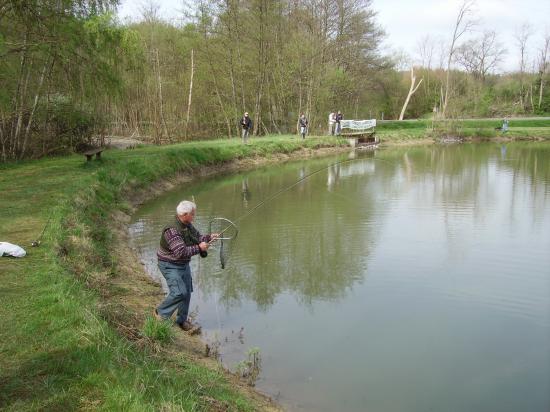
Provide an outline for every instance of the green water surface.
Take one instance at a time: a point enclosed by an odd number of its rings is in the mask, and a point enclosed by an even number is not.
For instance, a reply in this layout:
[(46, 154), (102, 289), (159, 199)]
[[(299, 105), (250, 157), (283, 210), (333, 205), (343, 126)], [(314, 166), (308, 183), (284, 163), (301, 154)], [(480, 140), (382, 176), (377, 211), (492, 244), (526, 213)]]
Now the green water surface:
[[(131, 228), (132, 238), (152, 276), (159, 280), (155, 254), (161, 228), (169, 221), (179, 200), (194, 198), (199, 207), (195, 226), (207, 233), (211, 217), (223, 216), (237, 222), (240, 232), (236, 240), (225, 243), (227, 267), (220, 269), (219, 246), (205, 259), (193, 258), (194, 290), (191, 306), (203, 328), (203, 339), (219, 347), (222, 362), (232, 370), (254, 346), (260, 349), (262, 368), (257, 387), (275, 398), (290, 411), (524, 411), (550, 411), (550, 145), (533, 143), (435, 146), (350, 153), (341, 156), (267, 166), (251, 171), (194, 182), (146, 203), (135, 215)], [(283, 188), (318, 170), (311, 176), (243, 218), (248, 211)]]

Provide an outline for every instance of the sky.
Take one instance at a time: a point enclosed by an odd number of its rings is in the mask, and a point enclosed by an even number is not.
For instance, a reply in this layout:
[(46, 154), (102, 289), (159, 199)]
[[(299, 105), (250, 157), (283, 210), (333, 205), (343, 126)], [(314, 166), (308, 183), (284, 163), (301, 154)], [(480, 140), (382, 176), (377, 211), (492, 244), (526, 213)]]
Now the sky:
[[(456, 18), (462, 0), (372, 0), (372, 8), (378, 13), (376, 21), (385, 31), (387, 36), (381, 48), (384, 53), (404, 53), (414, 61), (418, 53), (418, 44), (423, 37), (429, 36), (437, 46), (435, 54), (439, 56), (440, 43), (450, 41)], [(498, 40), (508, 50), (499, 68), (500, 72), (514, 71), (519, 67), (519, 56), (514, 35), (523, 23), (529, 23), (533, 33), (529, 42), (531, 46), (528, 51), (529, 60), (533, 58), (541, 46), (545, 33), (550, 33), (550, 0), (477, 0), (474, 7), (473, 17), (478, 21), (475, 31), (469, 36), (478, 36), (485, 30), (496, 31)], [(182, 0), (154, 0), (160, 7), (159, 14), (166, 19), (177, 19), (182, 8)], [(135, 20), (139, 19), (143, 2), (132, 0), (122, 0), (118, 14), (122, 20), (129, 18)]]

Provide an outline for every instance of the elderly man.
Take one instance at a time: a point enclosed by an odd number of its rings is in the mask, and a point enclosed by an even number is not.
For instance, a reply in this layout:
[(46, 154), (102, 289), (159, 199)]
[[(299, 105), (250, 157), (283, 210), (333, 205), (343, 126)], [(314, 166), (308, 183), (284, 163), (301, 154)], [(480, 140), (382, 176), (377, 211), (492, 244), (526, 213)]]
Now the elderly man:
[(176, 324), (184, 331), (198, 331), (196, 327), (187, 320), (191, 294), (193, 290), (191, 273), (189, 264), (192, 256), (198, 254), (205, 255), (211, 241), (217, 238), (219, 234), (202, 235), (192, 224), (196, 211), (196, 204), (190, 201), (182, 201), (177, 206), (175, 219), (163, 229), (160, 241), (160, 247), (157, 252), (158, 266), (168, 285), (169, 292), (165, 299), (154, 311), (154, 316), (159, 320), (169, 319), (173, 313), (177, 310)]

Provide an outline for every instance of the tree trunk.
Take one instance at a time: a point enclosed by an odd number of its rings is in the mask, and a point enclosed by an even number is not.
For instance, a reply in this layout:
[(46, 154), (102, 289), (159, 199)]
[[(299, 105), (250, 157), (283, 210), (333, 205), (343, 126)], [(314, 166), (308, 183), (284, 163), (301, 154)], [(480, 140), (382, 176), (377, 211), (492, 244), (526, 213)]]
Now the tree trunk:
[(35, 112), (37, 107), (45, 77), (46, 71), (49, 62), (45, 62), (42, 71), (32, 107), (26, 127), (23, 139), (23, 142), (20, 153), (19, 158), (22, 159), (24, 155), (28, 141), (29, 134)]
[(190, 114), (192, 99), (193, 83), (194, 71), (195, 67), (194, 62), (194, 51), (192, 48), (191, 53), (191, 71), (189, 87), (189, 91), (187, 108), (186, 121), (184, 135), (184, 137), (187, 141), (188, 134), (188, 130), (190, 118)]
[(467, 31), (472, 27), (472, 23), (464, 20), (471, 10), (472, 0), (464, 0), (459, 10), (455, 24), (452, 40), (448, 55), (446, 75), (445, 88), (445, 92), (442, 110), (441, 113), (442, 117), (445, 118), (449, 99), (450, 77), (450, 73), (452, 60), (455, 50), (455, 46), (458, 39)]
[(541, 75), (540, 77), (540, 81), (539, 94), (539, 101), (538, 106), (540, 110), (540, 106), (542, 103), (542, 91), (544, 87), (544, 79)]
[(27, 66), (27, 34), (25, 33), (24, 49), (21, 56), (19, 79), (13, 101), (14, 112), (17, 117), (15, 124), (12, 124), (10, 136), (11, 143), (10, 152), (10, 158), (15, 159), (17, 154), (17, 150), (19, 143), (19, 137), (22, 125), (24, 113), (24, 102), (30, 74), (30, 70)]
[(420, 79), (419, 83), (418, 83), (415, 88), (416, 77), (414, 75), (414, 70), (412, 66), (411, 69), (411, 83), (409, 91), (401, 111), (399, 118), (400, 121), (402, 121), (411, 96), (415, 93), (422, 82), (423, 78)]
[(530, 98), (531, 108), (531, 112), (535, 113), (534, 112), (535, 108), (533, 98), (533, 86), (531, 83), (530, 88)]
[(156, 59), (157, 79), (158, 85), (159, 107), (159, 112), (162, 130), (161, 135), (164, 134), (170, 142), (170, 137), (167, 128), (164, 116), (163, 107), (162, 81), (161, 76), (160, 70), (159, 51), (160, 50), (156, 49)]

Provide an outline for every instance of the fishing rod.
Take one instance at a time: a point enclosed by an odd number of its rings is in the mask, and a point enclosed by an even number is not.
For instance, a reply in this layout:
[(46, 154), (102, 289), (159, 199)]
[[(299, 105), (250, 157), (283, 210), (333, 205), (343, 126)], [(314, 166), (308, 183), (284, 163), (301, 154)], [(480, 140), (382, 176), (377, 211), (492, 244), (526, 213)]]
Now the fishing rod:
[(50, 214), (47, 221), (42, 230), (38, 238), (35, 240), (31, 242), (31, 246), (34, 247), (39, 247), (41, 244), (42, 238), (45, 231), (50, 222), (52, 217), (52, 213), (50, 213)]
[[(327, 170), (334, 166), (359, 160), (364, 160), (364, 158), (359, 158), (345, 159), (328, 165), (312, 172), (302, 177), (290, 185), (284, 187), (258, 204), (241, 216), (234, 221), (239, 222), (253, 213), (268, 202), (274, 199), (283, 193), (289, 190), (310, 177), (325, 170)], [(228, 230), (232, 227), (237, 227), (235, 223), (232, 222), (227, 219), (224, 219), (232, 224), (221, 231), (219, 234), (221, 236)], [(391, 162), (386, 159), (383, 159), (374, 157), (371, 159), (375, 160)], [(211, 242), (215, 241), (217, 239), (213, 239)]]

